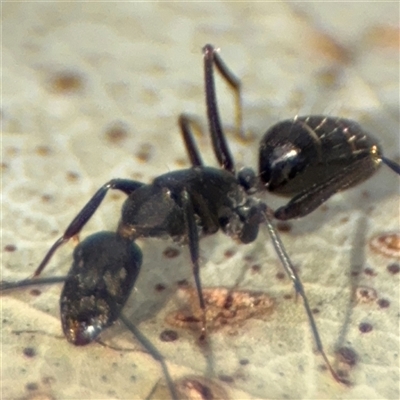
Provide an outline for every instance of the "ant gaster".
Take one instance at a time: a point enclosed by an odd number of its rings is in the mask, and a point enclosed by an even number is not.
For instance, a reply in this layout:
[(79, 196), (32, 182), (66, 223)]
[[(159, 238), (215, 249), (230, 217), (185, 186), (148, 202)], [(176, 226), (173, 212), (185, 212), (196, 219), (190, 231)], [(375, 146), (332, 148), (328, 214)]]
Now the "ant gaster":
[[(314, 318), (302, 284), (271, 221), (273, 217), (280, 220), (303, 217), (311, 212), (337, 192), (356, 185), (371, 176), (383, 162), (400, 175), (400, 166), (384, 157), (376, 140), (368, 134), (356, 123), (350, 120), (325, 116), (306, 116), (280, 122), (267, 131), (260, 143), (258, 176), (251, 168), (244, 168), (237, 172), (220, 121), (214, 81), (214, 66), (233, 89), (236, 97), (236, 113), (238, 129), (243, 136), (240, 82), (228, 68), (212, 45), (207, 45), (203, 48), (207, 115), (213, 150), (221, 169), (204, 166), (192, 132), (194, 122), (186, 115), (180, 115), (179, 123), (192, 168), (170, 172), (156, 178), (149, 184), (123, 179), (112, 179), (99, 189), (70, 224), (64, 233), (52, 246), (34, 273), (35, 278), (42, 272), (56, 250), (64, 243), (78, 234), (100, 205), (109, 189), (120, 190), (128, 196), (122, 208), (121, 218), (116, 232), (99, 232), (88, 237), (75, 248), (73, 255), (74, 260), (66, 278), (60, 300), (62, 327), (67, 340), (76, 345), (87, 345), (118, 318), (138, 276), (143, 256), (134, 240), (146, 237), (170, 237), (174, 240), (188, 245), (196, 288), (203, 315), (201, 339), (206, 337), (205, 307), (199, 271), (199, 240), (220, 230), (240, 243), (249, 243), (257, 238), (260, 225), (265, 224), (270, 235), (277, 254), (297, 293), (302, 298), (316, 345), (333, 377), (339, 382), (349, 383), (334, 371), (324, 351)], [(287, 204), (274, 211), (255, 195), (265, 190), (292, 197)]]

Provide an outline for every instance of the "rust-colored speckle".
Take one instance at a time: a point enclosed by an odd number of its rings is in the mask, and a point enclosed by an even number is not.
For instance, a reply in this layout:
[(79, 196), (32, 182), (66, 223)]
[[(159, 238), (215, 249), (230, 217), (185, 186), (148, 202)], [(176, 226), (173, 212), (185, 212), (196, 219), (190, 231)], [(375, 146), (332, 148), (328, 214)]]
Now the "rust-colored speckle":
[(130, 175), (131, 179), (135, 180), (139, 180), (139, 181), (143, 180), (143, 174), (140, 172), (132, 172)]
[(232, 383), (234, 382), (234, 378), (232, 376), (228, 375), (221, 374), (219, 375), (218, 376), (219, 380), (221, 380), (223, 382), (228, 383)]
[(52, 196), (48, 194), (43, 194), (41, 197), (42, 202), (45, 203), (49, 203), (53, 200), (53, 196)]
[(329, 207), (325, 204), (324, 204), (320, 206), (319, 209), (319, 210), (323, 212), (327, 212), (329, 209)]
[(184, 168), (188, 166), (189, 165), (189, 161), (187, 159), (183, 158), (176, 158), (174, 162), (175, 162), (176, 166), (179, 168)]
[(52, 152), (51, 148), (48, 146), (44, 145), (40, 145), (35, 148), (35, 150), (36, 154), (40, 156), (49, 156)]
[(4, 162), (1, 162), (1, 168), (4, 172), (5, 171), (9, 168), (9, 164)]
[(379, 299), (377, 302), (378, 306), (381, 308), (388, 308), (390, 305), (390, 301), (386, 299)]
[(36, 350), (34, 348), (30, 347), (27, 347), (23, 349), (23, 352), (24, 356), (28, 357), (29, 358), (34, 358), (32, 357), (36, 356)]
[(175, 381), (174, 384), (179, 398), (190, 400), (229, 400), (229, 397), (225, 390), (218, 384), (206, 378), (199, 376), (188, 376)]
[(286, 274), (282, 272), (278, 272), (277, 274), (276, 272), (276, 278), (279, 280), (284, 280), (286, 275), (284, 275)]
[(167, 329), (161, 332), (159, 338), (160, 336), (160, 340), (164, 342), (172, 342), (178, 340), (179, 336), (177, 332), (175, 330), (171, 330)]
[(292, 229), (292, 224), (289, 222), (283, 221), (279, 221), (278, 223), (277, 221), (276, 227), (279, 232), (284, 233), (290, 232)]
[[(272, 312), (274, 308), (274, 303), (273, 299), (264, 293), (247, 291), (230, 290), (222, 287), (217, 287), (213, 288), (203, 288), (203, 295), (206, 307), (206, 319), (207, 329), (212, 330), (218, 330), (225, 326), (229, 328), (233, 334), (236, 328), (241, 325), (247, 320), (251, 318), (262, 318)], [(198, 304), (198, 296), (197, 291), (193, 288), (189, 286), (178, 289), (178, 295), (182, 301), (183, 305), (181, 309), (167, 315), (166, 320), (168, 324), (181, 328), (196, 330), (200, 330), (203, 313)]]
[(399, 273), (400, 271), (400, 264), (398, 263), (392, 263), (387, 266), (387, 268), (388, 272), (394, 275)]
[(342, 69), (337, 67), (336, 65), (332, 65), (332, 66), (320, 71), (316, 74), (316, 80), (318, 84), (327, 89), (332, 89), (340, 87), (341, 82), (342, 78)]
[(349, 217), (346, 216), (346, 217), (341, 218), (340, 221), (341, 224), (345, 224), (349, 221)]
[(356, 299), (358, 303), (369, 303), (375, 301), (377, 298), (377, 294), (375, 290), (375, 289), (363, 286), (361, 286), (356, 288), (355, 293)]
[(255, 264), (251, 266), (251, 270), (252, 274), (258, 274), (260, 272), (261, 268), (262, 267), (258, 264)]
[(392, 48), (398, 50), (400, 45), (399, 43), (400, 31), (399, 27), (387, 25), (376, 25), (370, 29), (367, 33), (366, 38), (368, 44), (374, 46), (378, 48)]
[(164, 291), (166, 288), (166, 286), (164, 284), (160, 283), (159, 283), (155, 285), (155, 291), (160, 292)]
[(236, 249), (232, 248), (229, 249), (228, 249), (224, 252), (224, 256), (227, 258), (229, 258), (233, 257), (236, 253)]
[(311, 310), (314, 315), (321, 313), (319, 312), (321, 311), (317, 308), (314, 308)]
[(35, 391), (39, 389), (38, 384), (34, 382), (30, 382), (25, 385), (26, 390), (31, 391)]
[(167, 258), (175, 258), (179, 256), (180, 254), (180, 250), (174, 247), (168, 247), (163, 251), (163, 255)]
[(352, 348), (343, 346), (345, 347), (343, 347), (339, 348), (336, 352), (337, 361), (342, 364), (344, 364), (350, 367), (353, 367), (357, 364), (358, 358), (357, 354)]
[(246, 254), (243, 258), (243, 260), (249, 263), (254, 262), (254, 256), (249, 254)]
[(147, 143), (144, 143), (139, 146), (139, 149), (135, 155), (138, 161), (144, 163), (148, 162), (150, 160), (153, 147), (151, 144)]
[(123, 194), (119, 192), (115, 192), (115, 191), (111, 193), (109, 197), (112, 201), (116, 201), (120, 200), (123, 196), (124, 198), (127, 197)]
[(105, 134), (106, 139), (111, 143), (115, 144), (119, 144), (123, 142), (128, 137), (129, 133), (129, 129), (127, 124), (121, 121), (112, 121), (114, 122), (110, 123), (106, 129)]
[(283, 295), (283, 297), (285, 300), (289, 300), (293, 298), (294, 297), (290, 294), (287, 294)]
[(364, 269), (364, 273), (368, 276), (376, 276), (377, 274), (372, 268), (368, 267), (367, 267)]
[(71, 71), (59, 71), (61, 72), (54, 73), (51, 77), (49, 81), (49, 87), (52, 92), (63, 95), (76, 93), (80, 91), (84, 88), (84, 79), (82, 75), (77, 72)]
[(371, 238), (369, 242), (370, 248), (374, 251), (383, 255), (387, 257), (400, 258), (400, 232), (386, 232), (388, 233), (383, 233), (375, 236)]
[(179, 287), (185, 287), (189, 286), (189, 282), (185, 279), (184, 279), (177, 281), (178, 288)]
[(325, 32), (318, 30), (314, 34), (310, 36), (310, 44), (315, 53), (319, 56), (318, 57), (324, 56), (324, 57), (343, 64), (347, 63), (351, 59), (349, 51), (335, 40), (332, 36)]
[(361, 192), (361, 196), (366, 200), (371, 198), (371, 195), (369, 191), (365, 190)]
[(72, 171), (67, 171), (66, 176), (67, 181), (71, 182), (72, 183), (78, 181), (78, 180), (80, 177), (81, 176), (77, 173)]
[(41, 380), (44, 385), (51, 385), (55, 383), (56, 381), (56, 379), (52, 376), (44, 376)]
[(4, 246), (4, 251), (7, 252), (14, 252), (18, 249), (17, 248), (14, 244), (9, 244)]
[(36, 297), (40, 296), (42, 292), (38, 289), (31, 289), (29, 293), (31, 294), (29, 295)]
[(359, 331), (362, 333), (368, 333), (372, 331), (373, 330), (373, 326), (369, 323), (365, 322), (359, 324)]

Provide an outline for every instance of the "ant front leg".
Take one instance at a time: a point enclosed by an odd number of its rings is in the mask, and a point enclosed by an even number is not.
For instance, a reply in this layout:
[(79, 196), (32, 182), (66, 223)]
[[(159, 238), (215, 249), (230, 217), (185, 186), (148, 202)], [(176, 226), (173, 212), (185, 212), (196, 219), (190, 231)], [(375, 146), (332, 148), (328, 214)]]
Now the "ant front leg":
[(35, 271), (33, 276), (35, 277), (39, 276), (48, 263), (55, 252), (59, 247), (73, 237), (77, 235), (92, 216), (100, 205), (109, 189), (119, 190), (128, 195), (143, 185), (143, 183), (135, 181), (123, 179), (112, 179), (101, 187), (73, 220), (67, 228), (64, 233), (52, 246), (47, 253), (44, 258)]
[(305, 309), (317, 349), (323, 358), (328, 369), (335, 380), (346, 385), (350, 385), (350, 382), (344, 378), (340, 377), (335, 371), (331, 365), (326, 355), (311, 308), (308, 301), (302, 282), (295, 269), (276, 230), (272, 224), (271, 218), (273, 211), (267, 208), (264, 215), (267, 228), (269, 234), (276, 252), (287, 274), (292, 281), (296, 292), (302, 298), (304, 307)]
[(227, 66), (219, 55), (218, 50), (208, 43), (203, 49), (203, 51), (205, 58), (205, 71), (206, 87), (207, 85), (207, 81), (212, 81), (211, 93), (214, 91), (213, 95), (215, 99), (215, 90), (213, 82), (213, 77), (212, 66), (208, 67), (209, 64), (214, 64), (217, 70), (228, 85), (232, 89), (235, 99), (235, 105), (236, 127), (239, 138), (244, 139), (242, 110), (241, 89), (241, 82)]
[(217, 159), (222, 168), (235, 174), (235, 168), (234, 161), (228, 146), (222, 126), (220, 118), (217, 103), (213, 67), (215, 65), (222, 75), (231, 86), (239, 88), (240, 87), (240, 83), (227, 68), (212, 45), (208, 44), (203, 48), (204, 60), (205, 87), (206, 97), (206, 104), (209, 127), (214, 152)]
[(277, 209), (274, 214), (274, 217), (279, 220), (285, 220), (303, 217), (309, 214), (316, 209), (332, 196), (340, 191), (351, 187), (368, 178), (375, 172), (376, 167), (371, 167), (371, 163), (369, 159), (365, 157), (350, 165), (349, 166), (323, 182), (315, 184), (299, 193), (294, 197), (285, 205)]

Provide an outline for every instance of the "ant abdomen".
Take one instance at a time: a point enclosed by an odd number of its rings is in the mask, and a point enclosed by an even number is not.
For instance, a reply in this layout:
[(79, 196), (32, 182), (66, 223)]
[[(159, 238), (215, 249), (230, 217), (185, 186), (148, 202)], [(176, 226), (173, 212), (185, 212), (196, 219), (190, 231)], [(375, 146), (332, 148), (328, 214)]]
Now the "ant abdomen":
[(381, 162), (381, 153), (377, 140), (364, 131), (362, 127), (354, 121), (342, 118), (322, 116), (305, 116), (279, 122), (269, 129), (261, 140), (259, 155), (259, 167), (260, 179), (267, 190), (283, 196), (292, 196), (309, 191), (312, 187), (321, 188), (335, 181), (336, 192), (358, 184), (373, 175)]
[(140, 248), (133, 242), (120, 236), (114, 232), (99, 232), (88, 237), (75, 248), (72, 266), (67, 276), (60, 300), (62, 327), (67, 340), (75, 345), (85, 345), (91, 342), (106, 328), (114, 323), (118, 318), (131, 292), (140, 270), (142, 255)]

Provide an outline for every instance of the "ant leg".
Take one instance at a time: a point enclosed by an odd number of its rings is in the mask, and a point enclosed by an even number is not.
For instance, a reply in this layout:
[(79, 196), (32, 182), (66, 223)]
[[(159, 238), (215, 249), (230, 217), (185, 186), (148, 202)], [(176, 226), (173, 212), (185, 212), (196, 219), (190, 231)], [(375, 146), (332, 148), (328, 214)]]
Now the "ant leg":
[(202, 326), (201, 331), (200, 340), (204, 340), (206, 335), (206, 326), (205, 303), (203, 295), (200, 277), (199, 258), (199, 242), (198, 229), (196, 224), (192, 202), (188, 193), (185, 189), (181, 194), (181, 199), (184, 212), (186, 226), (188, 237), (188, 241), (193, 273), (195, 281), (196, 289), (198, 294), (199, 302), (200, 307), (202, 311)]
[(51, 277), (42, 278), (28, 279), (24, 279), (16, 282), (0, 281), (0, 293), (4, 291), (8, 291), (8, 290), (21, 288), (34, 285), (44, 285), (58, 283), (62, 283), (66, 281), (68, 277), (66, 276), (55, 276)]
[[(121, 313), (119, 316), (121, 320), (132, 333), (139, 342), (149, 353), (154, 359), (160, 363), (164, 375), (173, 400), (177, 400), (178, 398), (175, 388), (163, 356), (159, 352), (155, 346), (130, 322), (128, 318)], [(68, 278), (67, 276), (59, 276), (55, 277), (32, 279), (27, 279), (16, 282), (12, 282), (0, 281), (0, 292), (8, 290), (31, 286), (59, 283), (65, 282)]]
[(178, 121), (181, 131), (186, 149), (191, 163), (193, 167), (200, 166), (204, 165), (199, 151), (194, 139), (192, 126), (196, 126), (196, 122), (189, 116), (185, 114), (181, 114)]
[(158, 350), (140, 331), (129, 319), (122, 314), (120, 314), (119, 318), (131, 332), (139, 342), (148, 352), (154, 359), (160, 363), (165, 378), (171, 395), (173, 400), (177, 400), (178, 398), (173, 381), (169, 373), (164, 357)]
[(400, 165), (395, 162), (394, 161), (382, 156), (381, 158), (380, 158), (382, 162), (390, 168), (396, 173), (399, 175), (400, 175)]
[(302, 217), (309, 214), (316, 209), (329, 198), (340, 191), (348, 188), (370, 177), (376, 169), (375, 165), (371, 163), (369, 157), (364, 157), (350, 165), (339, 173), (316, 185), (312, 186), (301, 192), (290, 200), (287, 204), (277, 209), (274, 213), (274, 217), (279, 220), (285, 220)]
[(47, 253), (44, 258), (35, 271), (33, 276), (36, 277), (40, 274), (48, 263), (55, 252), (60, 246), (79, 233), (84, 226), (92, 216), (100, 205), (109, 189), (119, 190), (128, 195), (138, 188), (144, 185), (143, 183), (135, 181), (123, 179), (112, 179), (101, 187), (73, 220), (67, 228), (64, 233), (52, 246)]
[[(203, 48), (204, 60), (205, 85), (206, 97), (206, 105), (208, 118), (209, 128), (211, 136), (213, 149), (217, 159), (222, 168), (235, 174), (235, 168), (233, 158), (230, 152), (221, 123), (217, 104), (213, 68), (214, 63), (220, 71), (228, 72), (228, 70), (216, 52), (213, 46), (208, 44)], [(229, 77), (231, 74), (225, 76)], [(227, 80), (229, 82), (228, 77)]]
[(206, 45), (205, 47), (209, 46), (209, 47), (214, 49), (213, 58), (214, 65), (216, 66), (217, 70), (225, 81), (226, 81), (230, 89), (232, 89), (235, 99), (235, 119), (236, 127), (239, 138), (245, 139), (244, 135), (243, 126), (242, 108), (241, 91), (241, 83), (240, 79), (236, 77), (223, 61), (218, 52), (218, 50), (215, 50), (212, 45)]
[(317, 349), (323, 358), (327, 367), (335, 380), (346, 385), (350, 385), (349, 381), (339, 376), (332, 367), (324, 351), (323, 346), (317, 327), (316, 323), (309, 304), (305, 291), (300, 278), (297, 273), (291, 261), (277, 232), (273, 226), (270, 216), (267, 214), (272, 211), (268, 209), (265, 213), (265, 222), (275, 250), (288, 276), (289, 276), (293, 283), (297, 294), (301, 296), (307, 315)]

